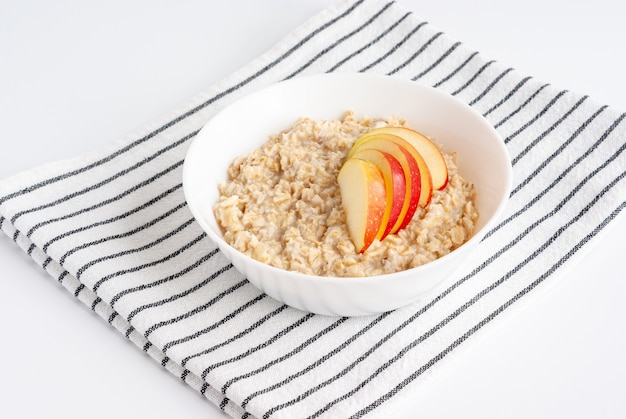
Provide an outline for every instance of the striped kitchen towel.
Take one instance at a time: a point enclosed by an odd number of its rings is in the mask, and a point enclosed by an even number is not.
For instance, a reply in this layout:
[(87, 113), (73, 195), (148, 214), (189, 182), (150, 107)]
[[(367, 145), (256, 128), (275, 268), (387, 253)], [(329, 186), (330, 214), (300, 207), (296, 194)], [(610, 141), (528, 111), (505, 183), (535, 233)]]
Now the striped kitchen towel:
[[(509, 314), (527, 304), (547, 284), (563, 274), (626, 205), (625, 157), (626, 115), (576, 93), (559, 89), (517, 72), (466, 47), (396, 3), (385, 0), (342, 0), (305, 23), (265, 54), (191, 100), (186, 106), (146, 128), (140, 136), (102, 151), (14, 176), (0, 182), (0, 229), (62, 285), (162, 365), (235, 418), (356, 417), (387, 417), (400, 399), (420, 390), (430, 377), (487, 332), (495, 330)], [(513, 194), (503, 217), (489, 233), (471, 259), (428, 298), (393, 312), (357, 318), (335, 318), (309, 314), (280, 304), (258, 291), (236, 270), (196, 224), (186, 206), (181, 187), (181, 170), (186, 150), (197, 132), (216, 112), (243, 95), (274, 82), (306, 74), (334, 71), (373, 72), (418, 81), (458, 97), (483, 114), (497, 128), (510, 152), (514, 171)]]

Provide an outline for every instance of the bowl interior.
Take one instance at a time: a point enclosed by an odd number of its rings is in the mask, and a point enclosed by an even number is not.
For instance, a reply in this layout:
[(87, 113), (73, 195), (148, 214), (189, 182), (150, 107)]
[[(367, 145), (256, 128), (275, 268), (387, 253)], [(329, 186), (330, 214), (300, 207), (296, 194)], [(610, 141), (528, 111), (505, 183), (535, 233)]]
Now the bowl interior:
[(460, 173), (477, 188), (477, 205), (480, 216), (474, 239), (481, 237), (502, 209), (510, 193), (511, 175), (510, 160), (502, 140), (492, 126), (478, 113), (457, 99), (432, 88), (413, 82), (386, 76), (338, 73), (303, 77), (275, 84), (246, 96), (216, 114), (199, 133), (190, 147), (184, 164), (183, 175), (184, 193), (191, 211), (207, 234), (221, 246), (226, 245), (211, 209), (218, 199), (218, 185), (226, 179), (228, 167), (236, 156), (246, 155), (267, 140), (269, 135), (287, 129), (300, 117), (306, 116), (315, 119), (337, 119), (347, 110), (354, 110), (357, 116), (386, 117), (393, 115), (406, 119), (409, 126), (433, 138), (443, 146), (444, 150), (456, 153)]

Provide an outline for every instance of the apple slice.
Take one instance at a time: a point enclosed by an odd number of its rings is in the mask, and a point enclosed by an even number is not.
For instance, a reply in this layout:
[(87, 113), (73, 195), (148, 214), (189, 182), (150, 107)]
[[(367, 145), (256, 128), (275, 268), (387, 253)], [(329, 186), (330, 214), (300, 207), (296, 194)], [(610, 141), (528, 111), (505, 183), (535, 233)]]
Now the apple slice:
[(423, 208), (429, 204), (432, 197), (432, 189), (433, 189), (431, 176), (427, 164), (419, 152), (407, 141), (402, 138), (392, 134), (380, 133), (369, 135), (366, 133), (357, 140), (348, 153), (348, 158), (362, 148), (378, 148), (386, 146), (385, 143), (392, 142), (409, 152), (417, 164), (420, 175), (421, 188), (420, 189), (419, 205)]
[(405, 127), (381, 127), (370, 131), (364, 134), (359, 139), (364, 142), (369, 136), (374, 136), (382, 133), (387, 134), (395, 135), (404, 139), (408, 142), (420, 153), (429, 169), (431, 175), (433, 188), (439, 190), (444, 189), (448, 183), (448, 172), (446, 163), (442, 153), (439, 149), (429, 138), (415, 130)]
[(375, 149), (362, 149), (354, 153), (352, 157), (368, 161), (376, 165), (381, 171), (385, 182), (386, 194), (386, 209), (376, 238), (381, 241), (390, 233), (398, 221), (403, 209), (407, 189), (406, 184), (405, 173), (399, 161), (390, 154), (384, 151)]
[(346, 161), (340, 170), (337, 180), (339, 184), (343, 207), (346, 213), (348, 231), (358, 253), (363, 253), (377, 237), (386, 208), (386, 194), (385, 183), (381, 170), (371, 162), (355, 158), (351, 158)]
[[(403, 208), (399, 217), (395, 225), (391, 228), (391, 233), (395, 233), (406, 226), (411, 220), (418, 206), (421, 202), (422, 194), (422, 188), (425, 188), (424, 205), (427, 203), (426, 198), (430, 190), (430, 178), (428, 173), (426, 167), (418, 153), (405, 141), (398, 137), (387, 134), (378, 134), (380, 135), (370, 137), (365, 141), (361, 142), (358, 147), (353, 146), (348, 154), (348, 159), (362, 150), (373, 149), (382, 151), (391, 155), (399, 161), (403, 169), (406, 183), (406, 189)], [(421, 164), (415, 158), (421, 159)]]

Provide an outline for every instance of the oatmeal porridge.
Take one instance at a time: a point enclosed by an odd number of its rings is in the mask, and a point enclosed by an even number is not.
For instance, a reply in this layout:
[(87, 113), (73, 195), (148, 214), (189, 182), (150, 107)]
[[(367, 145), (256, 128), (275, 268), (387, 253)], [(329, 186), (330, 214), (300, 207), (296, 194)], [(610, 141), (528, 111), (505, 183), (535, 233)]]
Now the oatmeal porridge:
[(339, 120), (314, 120), (302, 117), (290, 129), (271, 136), (261, 148), (244, 157), (237, 158), (230, 166), (227, 181), (220, 185), (220, 200), (213, 209), (225, 239), (231, 246), (255, 259), (279, 268), (320, 276), (359, 277), (391, 273), (415, 267), (434, 260), (452, 251), (470, 238), (478, 217), (475, 205), (475, 188), (458, 174), (454, 153), (444, 153), (448, 171), (448, 183), (444, 190), (434, 190), (429, 205), (424, 208), (418, 208), (411, 221), (404, 229), (389, 235), (381, 241), (375, 240), (364, 253), (358, 253), (349, 235), (337, 177), (351, 147), (360, 135), (372, 129), (387, 126), (404, 126), (405, 122), (395, 117), (385, 119), (357, 118), (353, 112), (348, 112)]

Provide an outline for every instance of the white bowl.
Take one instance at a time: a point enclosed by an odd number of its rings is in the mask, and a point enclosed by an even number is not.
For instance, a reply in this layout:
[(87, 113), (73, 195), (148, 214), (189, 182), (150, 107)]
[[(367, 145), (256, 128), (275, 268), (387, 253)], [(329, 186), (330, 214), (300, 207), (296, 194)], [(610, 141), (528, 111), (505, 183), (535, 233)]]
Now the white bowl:
[[(290, 306), (307, 311), (327, 315), (352, 316), (379, 313), (402, 307), (423, 297), (446, 278), (475, 247), (500, 215), (509, 197), (512, 176), (509, 156), (498, 133), (480, 114), (456, 98), (418, 83), (385, 76), (348, 73), (336, 73), (302, 77), (278, 83), (248, 95), (217, 113), (198, 134), (188, 150), (183, 169), (183, 189), (189, 208), (199, 224), (239, 271), (264, 293)], [(419, 267), (396, 273), (363, 278), (320, 277), (279, 269), (257, 261), (239, 252), (225, 242), (212, 209), (218, 199), (218, 185), (227, 179), (227, 169), (235, 157), (246, 155), (266, 141), (269, 135), (288, 128), (301, 116), (317, 119), (337, 119), (347, 110), (354, 110), (357, 116), (386, 117), (394, 115), (406, 120), (408, 125), (434, 138), (443, 145), (444, 150), (457, 152), (460, 174), (476, 186), (479, 222), (471, 239), (448, 255)]]

